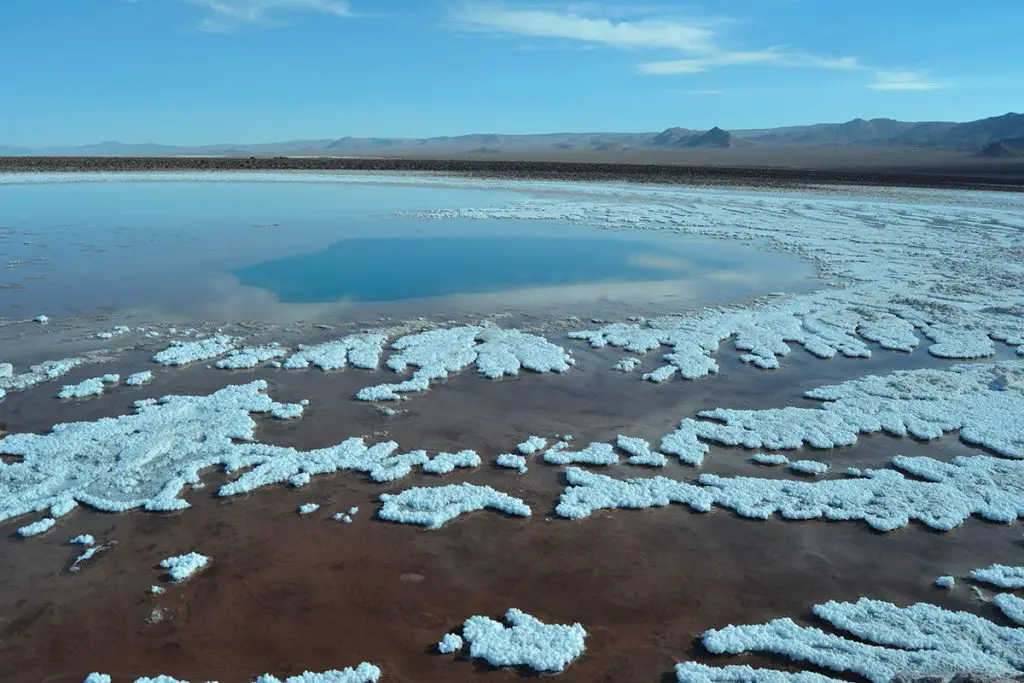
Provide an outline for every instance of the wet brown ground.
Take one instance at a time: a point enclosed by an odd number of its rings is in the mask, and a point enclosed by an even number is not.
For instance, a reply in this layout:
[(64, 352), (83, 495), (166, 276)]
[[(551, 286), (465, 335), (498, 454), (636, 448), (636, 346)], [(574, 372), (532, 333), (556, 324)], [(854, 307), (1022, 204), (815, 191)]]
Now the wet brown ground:
[[(923, 600), (1000, 619), (962, 583), (949, 593), (932, 588), (932, 579), (996, 562), (1020, 564), (1019, 529), (973, 520), (946, 535), (917, 526), (883, 535), (857, 523), (748, 521), (721, 509), (701, 515), (680, 507), (600, 513), (577, 523), (548, 517), (563, 484), (561, 469), (536, 463), (525, 476), (491, 466), (492, 459), (530, 434), (572, 433), (579, 442), (610, 439), (619, 433), (656, 439), (701, 408), (812, 405), (800, 392), (821, 384), (902, 368), (948, 366), (920, 349), (912, 354), (880, 352), (872, 359), (817, 360), (797, 349), (778, 373), (743, 366), (732, 349), (719, 352), (721, 374), (696, 382), (673, 381), (659, 387), (640, 381), (640, 372), (657, 366), (659, 353), (649, 354), (639, 372), (627, 375), (609, 370), (622, 352), (573, 345), (579, 366), (565, 376), (531, 375), (491, 382), (467, 371), (398, 406), (408, 411), (391, 419), (350, 398), (358, 388), (391, 378), (385, 373), (260, 370), (229, 372), (195, 367), (161, 370), (153, 386), (113, 388), (104, 398), (62, 403), (53, 398), (60, 385), (111, 371), (125, 373), (145, 367), (148, 352), (133, 352), (5, 399), (3, 415), (10, 431), (45, 431), (54, 423), (130, 412), (133, 400), (172, 393), (208, 393), (228, 383), (267, 378), (275, 400), (312, 400), (302, 421), (259, 420), (259, 440), (306, 449), (331, 444), (352, 435), (386, 434), (407, 449), (477, 449), (486, 466), (441, 477), (419, 475), (382, 487), (355, 473), (320, 477), (303, 489), (276, 487), (226, 501), (213, 496), (223, 475), (211, 473), (206, 487), (185, 494), (194, 507), (181, 513), (109, 515), (79, 508), (41, 538), (0, 540), (0, 681), (80, 682), (89, 671), (106, 671), (120, 681), (163, 672), (187, 680), (248, 681), (265, 671), (279, 676), (375, 662), (383, 668), (386, 681), (512, 681), (524, 674), (434, 653), (435, 642), (473, 613), (498, 618), (511, 606), (556, 623), (580, 622), (588, 629), (587, 654), (563, 673), (564, 681), (664, 681), (676, 661), (705, 658), (695, 640), (706, 629), (779, 617), (807, 618), (813, 603), (870, 596), (903, 604)], [(379, 493), (443, 481), (485, 483), (525, 499), (535, 511), (532, 519), (512, 519), (489, 511), (462, 516), (436, 532), (373, 520)], [(897, 453), (945, 458), (977, 452), (950, 436), (928, 444), (873, 435), (852, 448), (801, 454), (831, 462), (837, 470), (852, 464), (880, 466)], [(786, 471), (752, 466), (741, 449), (714, 448), (700, 471), (674, 463), (659, 473), (687, 479), (703, 472), (789, 477)], [(213, 556), (211, 567), (180, 586), (164, 583), (159, 560), (192, 550)], [(66, 570), (81, 548), (65, 541), (80, 532), (119, 543), (73, 574)], [(329, 515), (356, 505), (362, 509), (351, 526), (328, 520)], [(740, 656), (706, 661), (784, 666), (771, 660)], [(614, 476), (644, 476), (652, 470), (622, 466), (603, 469)], [(294, 514), (307, 501), (324, 505), (310, 518)], [(160, 597), (147, 593), (153, 583), (168, 587)], [(27, 520), (4, 524), (7, 537)], [(164, 616), (151, 624), (154, 608)]]

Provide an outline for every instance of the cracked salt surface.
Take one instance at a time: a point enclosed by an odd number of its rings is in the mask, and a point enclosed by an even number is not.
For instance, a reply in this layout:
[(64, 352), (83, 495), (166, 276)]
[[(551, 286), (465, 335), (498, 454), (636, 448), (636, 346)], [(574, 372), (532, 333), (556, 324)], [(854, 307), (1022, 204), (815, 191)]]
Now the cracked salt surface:
[[(850, 634), (851, 638), (800, 625), (787, 618), (777, 619), (763, 625), (733, 626), (707, 631), (701, 638), (705, 649), (714, 654), (769, 653), (788, 657), (792, 660), (839, 672), (857, 674), (875, 683), (888, 683), (897, 677), (934, 676), (944, 677), (952, 672), (968, 672), (975, 676), (998, 677), (1018, 675), (1024, 668), (1024, 629), (1003, 626), (969, 613), (950, 611), (924, 602), (902, 608), (887, 602), (862, 598), (855, 603), (828, 602), (813, 607), (815, 616)], [(682, 683), (709, 681), (759, 682), (792, 679), (778, 678), (779, 672), (764, 673), (733, 667), (717, 669), (694, 663), (683, 663), (676, 666), (676, 679)], [(822, 679), (808, 678), (798, 680), (815, 681)]]
[[(378, 683), (382, 674), (380, 668), (375, 665), (364, 662), (354, 668), (350, 667), (343, 670), (331, 670), (317, 673), (309, 671), (282, 679), (270, 674), (265, 674), (254, 679), (252, 683)], [(190, 683), (165, 675), (159, 675), (155, 677), (145, 677), (137, 678), (134, 683)], [(93, 672), (85, 678), (83, 683), (111, 683), (111, 676)]]
[(504, 615), (509, 626), (484, 616), (472, 616), (464, 622), (462, 637), (469, 645), (469, 655), (474, 658), (483, 658), (494, 667), (525, 666), (539, 672), (561, 672), (584, 652), (587, 633), (579, 623), (571, 625), (546, 624), (514, 607)]
[(390, 345), (396, 352), (389, 357), (386, 365), (396, 373), (406, 372), (410, 367), (416, 368), (410, 378), (398, 383), (389, 383), (363, 388), (356, 395), (357, 399), (367, 401), (401, 400), (403, 393), (427, 391), (432, 380), (439, 380), (474, 364), (479, 373), (491, 379), (517, 375), (522, 368), (536, 372), (567, 372), (575, 361), (563, 347), (552, 344), (542, 337), (512, 329), (501, 329), (489, 326), (465, 326), (454, 328), (431, 330), (401, 337)]
[(401, 523), (422, 525), (430, 529), (439, 529), (447, 522), (462, 514), (487, 508), (495, 509), (510, 516), (528, 517), (533, 513), (524, 501), (486, 486), (463, 483), (433, 487), (415, 487), (396, 494), (381, 494), (380, 499), (383, 504), (378, 514), (379, 519)]
[(160, 562), (160, 567), (169, 570), (168, 577), (175, 582), (180, 582), (186, 580), (209, 564), (211, 558), (194, 552), (183, 555), (169, 557)]

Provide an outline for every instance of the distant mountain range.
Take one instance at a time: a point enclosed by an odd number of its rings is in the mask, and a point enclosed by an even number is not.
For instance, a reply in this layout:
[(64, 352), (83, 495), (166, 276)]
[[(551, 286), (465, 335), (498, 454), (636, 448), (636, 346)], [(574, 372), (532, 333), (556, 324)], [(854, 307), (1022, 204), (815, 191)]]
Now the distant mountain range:
[(451, 137), (417, 138), (366, 138), (344, 137), (336, 139), (299, 140), (258, 144), (231, 144), (192, 146), (106, 142), (84, 146), (31, 148), (0, 145), (0, 156), (44, 155), (49, 156), (146, 156), (211, 155), (228, 156), (311, 155), (387, 156), (397, 154), (411, 156), (419, 152), (433, 155), (445, 153), (480, 154), (520, 153), (544, 150), (575, 150), (618, 151), (632, 148), (673, 149), (760, 147), (789, 148), (921, 148), (953, 150), (983, 158), (1007, 158), (1024, 157), (1024, 114), (1008, 113), (1003, 115), (969, 122), (907, 122), (881, 118), (867, 120), (859, 118), (843, 123), (727, 131), (717, 127), (707, 130), (672, 127), (658, 133), (562, 133), (523, 135), (475, 134)]

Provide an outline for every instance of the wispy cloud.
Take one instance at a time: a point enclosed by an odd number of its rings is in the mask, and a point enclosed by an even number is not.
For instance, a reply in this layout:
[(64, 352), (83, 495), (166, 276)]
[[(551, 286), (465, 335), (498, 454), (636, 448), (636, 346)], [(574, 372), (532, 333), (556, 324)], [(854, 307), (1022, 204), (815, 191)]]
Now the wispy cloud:
[(872, 89), (886, 91), (923, 91), (934, 90), (944, 88), (945, 84), (929, 80), (926, 72), (914, 71), (878, 70), (875, 75), (876, 80), (867, 87)]
[(273, 26), (283, 24), (283, 18), (288, 15), (303, 12), (312, 12), (340, 17), (352, 16), (351, 4), (347, 0), (184, 0), (191, 4), (200, 6), (208, 10), (210, 16), (203, 18), (198, 26), (201, 30), (213, 32), (227, 32), (244, 25)]
[(669, 50), (686, 55), (681, 59), (645, 62), (637, 65), (639, 73), (647, 75), (671, 75), (699, 73), (713, 68), (753, 64), (828, 69), (859, 69), (864, 67), (853, 57), (824, 57), (778, 47), (755, 50), (730, 50), (720, 47), (715, 28), (722, 21), (711, 18), (680, 18), (671, 13), (673, 8), (662, 5), (606, 5), (594, 2), (577, 3), (556, 7), (549, 5), (511, 6), (498, 0), (464, 0), (450, 7), (449, 17), (454, 25), (464, 30), (495, 34), (576, 41), (597, 46), (628, 50)]

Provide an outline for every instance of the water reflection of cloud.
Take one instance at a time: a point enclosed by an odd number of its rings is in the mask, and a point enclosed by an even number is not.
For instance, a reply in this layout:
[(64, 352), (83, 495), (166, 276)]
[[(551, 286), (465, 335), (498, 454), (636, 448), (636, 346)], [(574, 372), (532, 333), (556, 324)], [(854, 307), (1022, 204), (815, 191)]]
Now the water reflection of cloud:
[(684, 273), (690, 273), (698, 267), (695, 261), (681, 257), (650, 253), (632, 253), (627, 256), (626, 261), (628, 266), (651, 270)]

